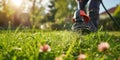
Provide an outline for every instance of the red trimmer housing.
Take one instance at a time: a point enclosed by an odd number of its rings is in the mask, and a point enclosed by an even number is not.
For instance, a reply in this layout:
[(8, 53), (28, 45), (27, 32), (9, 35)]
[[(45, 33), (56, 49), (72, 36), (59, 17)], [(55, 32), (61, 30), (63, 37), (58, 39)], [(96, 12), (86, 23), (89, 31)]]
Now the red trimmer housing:
[(88, 17), (87, 14), (82, 10), (80, 10), (80, 13), (79, 13), (82, 18), (83, 16), (84, 22), (88, 23), (90, 19), (89, 15)]
[(84, 22), (87, 23), (90, 21), (90, 17), (88, 16), (87, 15), (83, 10), (80, 10), (76, 11), (73, 18), (73, 22), (79, 21), (81, 18), (83, 22), (84, 20)]

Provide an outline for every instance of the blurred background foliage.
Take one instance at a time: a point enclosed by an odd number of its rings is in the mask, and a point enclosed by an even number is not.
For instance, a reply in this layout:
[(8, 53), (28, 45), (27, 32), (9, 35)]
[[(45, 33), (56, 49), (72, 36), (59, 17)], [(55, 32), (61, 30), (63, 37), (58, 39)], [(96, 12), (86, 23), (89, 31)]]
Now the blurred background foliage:
[[(45, 0), (19, 0), (19, 3), (21, 1), (23, 2), (19, 5), (15, 4), (11, 1), (15, 1), (13, 0), (0, 0), (0, 29), (9, 29), (7, 28), (16, 29), (17, 27), (24, 28), (33, 28), (45, 30), (62, 30), (64, 29), (69, 30), (71, 29), (72, 21), (71, 22), (73, 15), (74, 11), (77, 9), (76, 2), (73, 0), (49, 0), (49, 2), (45, 3), (42, 2)], [(100, 27), (101, 25), (105, 26), (103, 28), (107, 30), (118, 30), (119, 28), (114, 27), (116, 26), (112, 20), (111, 21), (109, 17), (107, 18), (106, 18), (100, 21)], [(114, 17), (118, 22), (120, 19), (120, 6), (119, 4), (115, 12), (114, 13)], [(18, 0), (14, 0), (17, 1), (18, 1)], [(119, 23), (120, 25), (120, 22)]]
[(106, 14), (107, 16), (106, 15), (104, 19), (100, 18), (100, 26), (103, 26), (104, 30), (120, 30), (120, 4), (118, 5), (117, 6), (110, 9), (107, 11), (112, 10), (114, 11), (112, 12), (110, 12), (110, 13), (114, 19), (113, 21), (111, 18), (107, 15), (109, 14)]

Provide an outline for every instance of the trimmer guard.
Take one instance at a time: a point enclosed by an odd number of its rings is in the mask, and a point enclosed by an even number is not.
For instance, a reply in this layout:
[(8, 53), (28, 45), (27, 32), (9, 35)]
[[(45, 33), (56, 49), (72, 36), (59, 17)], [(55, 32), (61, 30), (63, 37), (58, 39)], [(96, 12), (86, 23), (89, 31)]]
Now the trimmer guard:
[(80, 19), (83, 19), (81, 21), (85, 21), (83, 22), (88, 23), (90, 21), (90, 17), (88, 16), (87, 15), (83, 10), (78, 10), (74, 13), (73, 22), (80, 21)]
[(88, 16), (87, 15), (87, 14), (82, 10), (81, 9), (79, 13), (82, 18), (83, 16), (84, 22), (88, 23), (90, 21), (90, 17)]

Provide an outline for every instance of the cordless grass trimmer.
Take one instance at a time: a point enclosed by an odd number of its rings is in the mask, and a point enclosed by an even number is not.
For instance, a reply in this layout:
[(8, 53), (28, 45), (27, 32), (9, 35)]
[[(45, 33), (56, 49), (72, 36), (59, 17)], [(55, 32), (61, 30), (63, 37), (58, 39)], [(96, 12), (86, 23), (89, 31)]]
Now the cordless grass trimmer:
[[(89, 30), (89, 27), (88, 26), (85, 26), (90, 20), (89, 16), (88, 17), (84, 10), (81, 10), (81, 8), (80, 8), (80, 1), (79, 0), (77, 1), (78, 9), (75, 12), (73, 17), (73, 20), (72, 21), (75, 23), (73, 24), (72, 29), (73, 31), (76, 31), (76, 30)], [(77, 24), (77, 23), (79, 23)], [(78, 25), (78, 26), (77, 25)], [(83, 26), (84, 25), (84, 26)]]

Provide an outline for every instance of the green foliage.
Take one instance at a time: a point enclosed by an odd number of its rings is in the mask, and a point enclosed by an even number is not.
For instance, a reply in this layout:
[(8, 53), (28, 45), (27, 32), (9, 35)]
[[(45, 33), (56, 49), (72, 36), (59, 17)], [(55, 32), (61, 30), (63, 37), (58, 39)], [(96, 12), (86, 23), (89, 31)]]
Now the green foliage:
[(117, 25), (120, 25), (120, 18), (116, 16), (114, 16), (112, 17), (116, 20), (113, 20), (110, 18), (109, 17), (104, 19), (101, 19), (100, 22), (99, 26), (103, 26), (103, 29), (106, 30), (110, 31), (114, 31), (118, 30), (119, 32), (120, 29), (118, 28), (119, 26)]
[(52, 10), (48, 11), (51, 13), (48, 15), (48, 20), (54, 22), (55, 22), (55, 17), (57, 10), (55, 7), (55, 2), (52, 0), (50, 0), (51, 5), (47, 6)]
[[(1, 4), (0, 9), (1, 7), (0, 14), (0, 26), (3, 27), (7, 28), (9, 26), (9, 22), (13, 22), (12, 19), (12, 15), (13, 15), (15, 10), (10, 7), (9, 4), (6, 4), (6, 0), (2, 0), (0, 4)], [(9, 1), (8, 0), (8, 2), (9, 2)]]
[(50, 4), (51, 3), (48, 7), (50, 8), (49, 13), (45, 14), (44, 18), (39, 22), (42, 24), (47, 24), (47, 23), (51, 22), (53, 23), (49, 25), (50, 27), (50, 29), (55, 30), (69, 29), (71, 28), (71, 24), (73, 23), (71, 23), (73, 12), (74, 11), (76, 6), (76, 2), (73, 0), (50, 0)]
[(51, 0), (51, 2), (52, 6), (49, 6), (51, 10), (51, 12), (50, 10), (51, 14), (54, 14), (51, 16), (54, 16), (55, 20), (60, 19), (60, 20), (64, 20), (64, 18), (65, 18), (69, 15), (74, 14), (72, 12), (76, 6), (76, 4), (74, 0)]
[[(120, 26), (120, 4), (119, 4), (116, 9), (114, 13), (114, 17), (116, 21), (116, 23), (117, 23), (119, 24), (116, 24)], [(116, 25), (115, 23), (114, 25)]]
[[(32, 6), (28, 6), (28, 8), (25, 7), (28, 2), (22, 1), (24, 2), (20, 7), (14, 6), (12, 4), (11, 0), (1, 0), (2, 3), (0, 3), (0, 8), (2, 9), (2, 8), (4, 9), (0, 11), (2, 12), (0, 14), (1, 15), (0, 19), (1, 19), (0, 21), (1, 25), (5, 25), (6, 26), (11, 24), (11, 27), (16, 28), (14, 27), (23, 26), (23, 27), (25, 26), (21, 24), (24, 24), (22, 19), (24, 19), (24, 21), (27, 17), (29, 19), (26, 21), (30, 23), (28, 23), (30, 27), (32, 26), (36, 28), (39, 28), (40, 25), (48, 22), (53, 22), (53, 24), (56, 23), (59, 25), (60, 24), (62, 24), (64, 25), (60, 26), (68, 25), (68, 22), (70, 22), (73, 15), (74, 10), (76, 9), (76, 5), (77, 5), (75, 1), (73, 0), (50, 0), (50, 4), (51, 3), (48, 7), (51, 9), (49, 11), (50, 13), (45, 14), (45, 8), (47, 8), (43, 6), (42, 3), (44, 1), (40, 0), (27, 0), (32, 3)], [(22, 14), (26, 14), (28, 16), (26, 17), (20, 18)], [(27, 9), (29, 10), (31, 10), (27, 13), (22, 12)], [(64, 21), (67, 19), (69, 21)], [(67, 23), (64, 23), (64, 24), (63, 23), (61, 22), (65, 22)], [(4, 22), (3, 20), (4, 18)], [(26, 22), (25, 24), (27, 24)], [(2, 17), (3, 16), (5, 17)], [(3, 24), (4, 23), (6, 24)]]
[(58, 18), (60, 18), (65, 17), (68, 12), (66, 11), (68, 11), (67, 7), (68, 3), (67, 0), (56, 0), (55, 5), (56, 9), (57, 7), (57, 12), (55, 17)]
[(114, 13), (114, 17), (115, 16), (120, 18), (120, 5), (118, 5)]
[(112, 24), (114, 24), (112, 20), (109, 18), (104, 19), (100, 20), (100, 22), (99, 26), (103, 26), (103, 29), (106, 30), (116, 30), (114, 25)]
[(105, 31), (106, 30), (120, 30), (119, 28), (120, 24), (120, 4), (116, 6), (115, 13), (114, 11), (112, 18), (113, 16), (114, 20), (109, 17), (105, 18), (106, 19), (101, 19), (100, 21), (100, 25), (102, 25)]
[[(75, 32), (65, 31), (56, 31), (48, 32), (37, 30), (22, 30), (14, 31), (8, 30), (6, 31), (2, 30), (4, 31), (0, 31), (1, 35), (0, 33), (0, 59), (3, 60), (53, 60), (57, 57), (63, 54), (66, 55), (62, 58), (65, 60), (77, 60), (77, 56), (81, 53), (86, 54), (87, 56), (86, 60), (117, 60), (120, 56), (120, 36), (117, 37), (115, 36), (107, 34), (109, 33), (103, 32), (98, 31), (100, 32), (93, 33), (86, 35), (82, 35)], [(110, 44), (110, 48), (106, 51), (104, 52), (99, 52), (97, 48), (97, 47), (100, 42), (108, 42)], [(49, 44), (51, 48), (51, 51), (47, 52), (39, 52), (40, 46), (43, 44)]]
[[(41, 21), (42, 23), (42, 20), (44, 17), (43, 13), (44, 14), (45, 7), (42, 6), (41, 3), (41, 0), (35, 1), (37, 0), (32, 0), (34, 1), (30, 0), (31, 3), (32, 1), (32, 6), (30, 10), (32, 11), (29, 12), (30, 16), (30, 20), (33, 27), (37, 27), (38, 28), (40, 24)], [(40, 6), (41, 4), (41, 6), (42, 7), (38, 7), (37, 4), (38, 2)]]
[[(31, 25), (38, 28), (42, 19), (44, 18), (44, 14), (43, 16), (45, 8), (42, 6), (41, 3), (41, 0), (35, 1), (37, 0), (32, 1), (34, 0), (27, 0), (32, 3), (32, 6), (25, 7), (27, 6), (25, 5), (30, 3), (26, 2), (23, 0), (24, 4), (23, 2), (22, 5), (18, 7), (19, 6), (13, 6), (11, 0), (6, 1), (8, 0), (2, 0), (0, 4), (0, 10), (1, 8), (0, 15), (0, 27), (1, 25), (4, 29), (5, 28), (9, 26), (12, 28), (15, 28), (21, 26), (21, 27), (25, 27), (26, 24), (28, 26), (26, 27), (31, 27)], [(27, 9), (30, 11), (27, 11), (27, 13), (22, 12)], [(41, 5), (41, 7), (39, 7), (38, 6), (38, 2), (39, 4), (39, 6)]]

